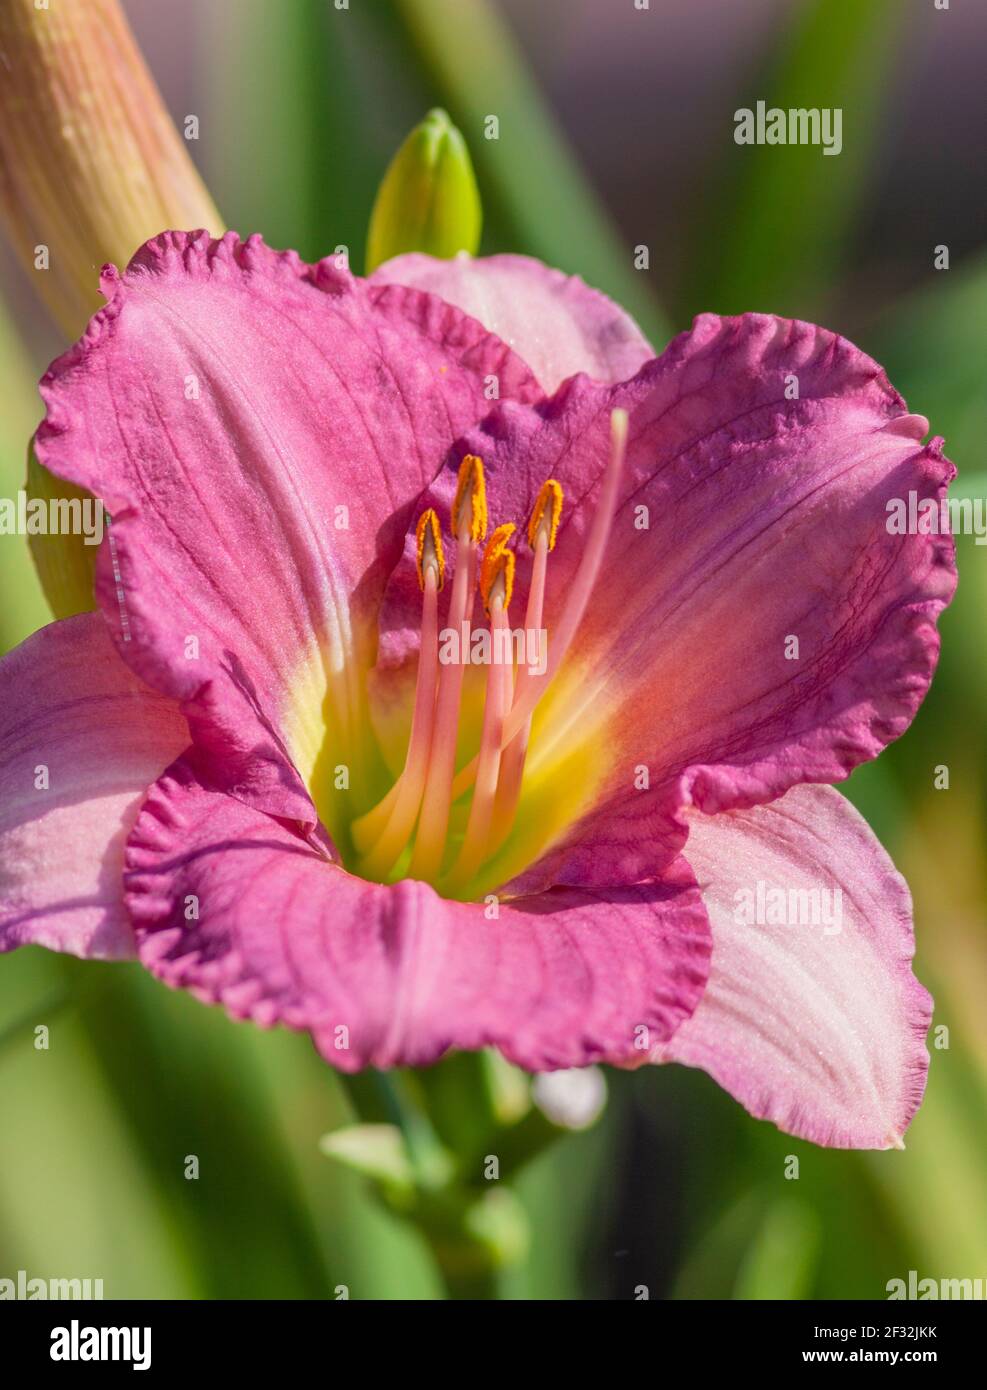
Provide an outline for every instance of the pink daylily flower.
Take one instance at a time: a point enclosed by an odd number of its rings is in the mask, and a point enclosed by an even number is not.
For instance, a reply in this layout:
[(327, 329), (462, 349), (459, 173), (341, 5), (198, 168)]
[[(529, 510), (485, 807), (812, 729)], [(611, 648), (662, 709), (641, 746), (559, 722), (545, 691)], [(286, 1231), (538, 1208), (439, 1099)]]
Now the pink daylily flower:
[[(103, 499), (114, 521), (97, 559), (97, 612), (51, 624), (0, 664), (0, 947), (34, 943), (86, 957), (139, 959), (159, 978), (258, 1023), (308, 1030), (327, 1061), (342, 1069), (428, 1064), (448, 1050), (493, 1046), (528, 1070), (675, 1060), (705, 1069), (755, 1115), (822, 1145), (898, 1146), (924, 1092), (931, 1000), (914, 975), (909, 892), (865, 822), (831, 786), (908, 728), (937, 662), (936, 620), (956, 583), (950, 536), (887, 534), (887, 499), (941, 496), (955, 470), (871, 358), (828, 330), (764, 315), (702, 316), (657, 358), (631, 319), (600, 293), (526, 258), (396, 259), (364, 281), (328, 261), (311, 266), (252, 239), (166, 232), (140, 250), (124, 273), (104, 272), (107, 305), (41, 382), (48, 413), (36, 440), (42, 464)], [(439, 631), (500, 632), (521, 622), (549, 632), (546, 673), (439, 660)], [(840, 924), (740, 921), (736, 903), (767, 885), (803, 895), (840, 890)]]

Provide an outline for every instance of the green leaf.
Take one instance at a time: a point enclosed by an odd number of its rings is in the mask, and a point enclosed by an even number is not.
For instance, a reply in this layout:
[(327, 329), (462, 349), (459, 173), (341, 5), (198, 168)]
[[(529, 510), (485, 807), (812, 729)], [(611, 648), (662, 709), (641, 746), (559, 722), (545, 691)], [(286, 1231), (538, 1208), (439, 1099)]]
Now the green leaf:
[(806, 1298), (812, 1285), (820, 1241), (820, 1222), (814, 1210), (803, 1201), (787, 1196), (776, 1200), (768, 1209), (742, 1261), (733, 1292), (734, 1300), (761, 1300), (770, 1299), (797, 1300)]
[[(54, 616), (59, 619), (94, 610), (96, 606), (94, 591), (97, 545), (90, 542), (77, 530), (53, 532), (49, 534), (32, 535), (29, 539), (30, 551), (42, 589)], [(37, 461), (33, 441), (28, 448), (26, 489), (31, 501), (37, 499), (49, 507), (54, 500), (100, 508), (98, 514), (100, 531), (106, 516), (91, 493), (53, 475)]]
[(319, 1146), (323, 1153), (363, 1176), (410, 1191), (414, 1185), (414, 1172), (401, 1130), (395, 1125), (380, 1123), (348, 1125), (322, 1137)]
[(877, 325), (866, 346), (886, 368), (890, 378), (914, 410), (928, 417), (935, 432), (946, 437), (946, 451), (961, 472), (957, 484), (967, 496), (974, 485), (964, 471), (983, 469), (983, 442), (987, 434), (987, 395), (983, 367), (987, 351), (987, 258), (977, 257), (967, 265), (935, 272), (929, 284), (898, 302)]
[(516, 1195), (508, 1186), (493, 1187), (467, 1209), (463, 1223), (466, 1233), (478, 1242), (489, 1254), (495, 1268), (503, 1268), (520, 1263), (526, 1256), (530, 1242), (530, 1231), (526, 1214)]
[[(4, 408), (0, 415), (0, 498), (15, 500), (18, 492), (25, 484), (25, 450), (42, 412), (30, 361), (3, 306), (0, 302), (0, 371), (4, 384)], [(0, 653), (8, 650), (38, 628), (51, 621), (51, 614), (45, 601), (30, 557), (26, 537), (8, 534), (0, 536), (0, 588), (4, 601), (0, 608)]]
[(842, 112), (842, 151), (828, 156), (821, 144), (736, 145), (734, 123), (724, 115), (721, 157), (725, 174), (712, 182), (713, 193), (701, 216), (700, 253), (693, 267), (690, 309), (711, 309), (721, 312), (768, 311), (805, 318), (820, 314), (828, 287), (839, 280), (836, 270), (864, 189), (880, 125), (881, 107), (891, 89), (886, 77), (895, 59), (897, 45), (906, 30), (893, 0), (817, 0), (808, 6), (791, 7), (795, 17), (772, 73), (760, 75), (738, 99), (738, 106), (753, 110), (757, 101), (783, 109), (831, 108)]

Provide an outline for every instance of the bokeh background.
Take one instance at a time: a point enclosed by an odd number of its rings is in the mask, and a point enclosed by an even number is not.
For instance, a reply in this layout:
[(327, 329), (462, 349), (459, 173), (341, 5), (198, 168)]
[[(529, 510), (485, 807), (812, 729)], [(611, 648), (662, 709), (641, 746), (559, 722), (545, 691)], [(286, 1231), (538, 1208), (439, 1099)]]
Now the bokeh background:
[[(473, 151), (486, 213), (484, 250), (522, 250), (582, 276), (625, 302), (659, 346), (701, 310), (772, 310), (817, 320), (851, 337), (885, 364), (892, 380), (945, 438), (964, 494), (987, 496), (987, 237), (985, 177), (987, 6), (969, 0), (755, 0), (549, 0), (354, 0), (341, 12), (331, 0), (127, 0), (125, 7), (176, 123), (198, 114), (201, 134), (191, 151), (229, 225), (314, 258), (346, 243), (358, 269), (374, 191), (393, 149), (429, 106), (446, 105)], [(987, 992), (985, 754), (987, 548), (959, 538), (959, 597), (942, 621), (943, 657), (932, 691), (908, 735), (846, 785), (905, 874), (915, 895), (919, 975), (933, 991), (950, 1046), (934, 1051), (926, 1101), (898, 1154), (821, 1152), (751, 1120), (704, 1075), (673, 1067), (610, 1076), (603, 1120), (539, 1157), (518, 1184), (534, 1231), (530, 1259), (503, 1279), (503, 1297), (628, 1297), (643, 1283), (655, 1298), (880, 1298), (893, 1276), (987, 1277)], [(85, 965), (30, 948), (0, 961), (0, 1273), (103, 1277), (108, 1297), (328, 1297), (340, 1282), (361, 1298), (442, 1296), (439, 1280), (422, 1240), (319, 1152), (318, 1138), (347, 1117), (347, 1098), (302, 1036), (263, 1034), (157, 985), (137, 967)], [(40, 416), (35, 379), (64, 344), (6, 251), (0, 259), (0, 494), (21, 485), (26, 443)], [(844, 108), (844, 152), (735, 146), (733, 112), (762, 98), (770, 104)], [(48, 618), (22, 541), (6, 537), (0, 547), (0, 644), (7, 649)], [(500, 141), (483, 140), (483, 116), (500, 116)], [(201, 1179), (184, 1181), (183, 1156), (199, 1155)], [(50, 1051), (33, 1049), (33, 1027), (50, 1026)], [(650, 247), (650, 270), (633, 269), (633, 247)], [(784, 1180), (786, 1155), (800, 1157), (799, 1181)], [(949, 765), (950, 789), (934, 789), (934, 767)], [(935, 247), (949, 247), (950, 269), (934, 270)]]

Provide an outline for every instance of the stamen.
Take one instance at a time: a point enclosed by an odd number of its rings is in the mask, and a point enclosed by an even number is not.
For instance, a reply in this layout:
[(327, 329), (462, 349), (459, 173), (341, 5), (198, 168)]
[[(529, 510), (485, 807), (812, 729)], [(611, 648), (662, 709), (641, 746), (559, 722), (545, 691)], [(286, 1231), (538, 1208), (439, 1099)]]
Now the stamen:
[[(563, 490), (557, 480), (549, 479), (541, 488), (529, 521), (527, 535), (534, 557), (525, 616), (525, 641), (530, 644), (533, 634), (542, 632), (545, 585), (548, 553), (554, 546), (563, 503)], [(519, 732), (502, 752), (493, 819), (489, 839), (488, 856), (492, 857), (506, 840), (513, 823), (520, 795), (531, 726), (530, 714)], [(531, 654), (529, 650), (528, 661), (519, 665), (514, 688), (513, 701), (518, 703), (531, 678)]]
[(487, 546), (481, 569), (481, 591), (491, 625), (491, 663), (488, 669), (487, 688), (477, 776), (463, 843), (443, 889), (453, 893), (467, 884), (488, 855), (488, 838), (494, 811), (501, 757), (503, 725), (511, 704), (513, 685), (513, 664), (510, 658), (509, 625), (507, 611), (513, 584), (514, 556), (507, 543), (516, 528), (510, 523), (497, 527)]
[(433, 569), (437, 576), (437, 588), (440, 592), (444, 584), (445, 568), (440, 526), (436, 512), (429, 507), (420, 517), (416, 530), (416, 563), (420, 588), (424, 591), (426, 587), (425, 574), (428, 569)]
[[(484, 470), (482, 460), (478, 456), (466, 455), (461, 462), (451, 514), (452, 533), (458, 538), (465, 521), (469, 529), (469, 540), (477, 544), (486, 538), (488, 523)], [(469, 514), (464, 518), (463, 512), (468, 502)]]
[[(628, 422), (625, 410), (611, 412), (611, 446), (587, 537), (540, 673), (533, 671), (534, 658), (519, 663), (516, 682), (508, 613), (517, 563), (510, 542), (517, 528), (509, 522), (495, 528), (483, 553), (478, 585), (490, 625), (491, 651), (479, 752), (455, 778), (454, 771), (464, 674), (472, 646), (470, 630), (479, 543), (486, 538), (488, 520), (483, 463), (475, 454), (463, 457), (451, 513), (458, 552), (447, 621), (461, 642), (457, 660), (439, 664), (437, 595), (444, 584), (445, 562), (439, 519), (431, 508), (420, 517), (416, 530), (416, 570), (423, 595), (421, 643), (411, 733), (403, 770), (382, 802), (352, 825), (353, 841), (362, 856), (358, 870), (366, 878), (385, 879), (401, 858), (418, 823), (407, 876), (439, 885), (449, 895), (468, 892), (478, 873), (507, 839), (517, 811), (529, 744), (533, 711), (561, 665), (585, 612), (599, 573), (612, 527), (626, 448)], [(555, 546), (564, 498), (561, 484), (551, 477), (540, 488), (528, 521), (527, 538), (534, 555), (525, 616), (525, 641), (542, 640), (548, 555)], [(474, 785), (462, 842), (451, 868), (442, 875), (452, 800)]]
[[(505, 745), (513, 741), (546, 691), (565, 655), (583, 616), (599, 572), (610, 533), (626, 451), (628, 420), (627, 412), (618, 408), (611, 412), (611, 439), (609, 459), (603, 475), (602, 488), (578, 568), (550, 644), (545, 672), (531, 677), (515, 702), (504, 724), (503, 741)], [(453, 783), (452, 796), (456, 799), (469, 789), (477, 775), (478, 757), (474, 757), (457, 775)]]
[(476, 456), (466, 455), (461, 463), (452, 513), (458, 547), (457, 560), (447, 621), (450, 629), (462, 634), (463, 639), (459, 661), (442, 665), (439, 677), (431, 748), (417, 836), (408, 873), (411, 878), (432, 882), (439, 872), (448, 829), (463, 678), (469, 650), (469, 618), (472, 608), (476, 571), (476, 546), (487, 534), (487, 512), (485, 486), (482, 461)]
[(393, 866), (408, 842), (417, 817), (424, 788), (432, 737), (438, 669), (437, 595), (444, 581), (444, 560), (438, 519), (434, 510), (428, 509), (419, 520), (416, 533), (418, 579), (423, 592), (422, 625), (414, 713), (404, 769), (386, 798), (353, 826), (354, 843), (359, 833), (363, 849), (372, 844), (360, 862), (358, 873), (369, 879), (382, 879)]
[(508, 607), (512, 595), (515, 566), (515, 555), (507, 544), (517, 527), (511, 523), (505, 523), (495, 529), (488, 543), (483, 557), (480, 574), (480, 589), (486, 613), (490, 618), (493, 597), (496, 593), (501, 599), (501, 605), (504, 610)]
[(542, 485), (530, 517), (527, 534), (530, 547), (535, 550), (538, 537), (543, 531), (547, 538), (547, 547), (549, 551), (554, 549), (563, 500), (563, 489), (557, 480), (550, 478)]

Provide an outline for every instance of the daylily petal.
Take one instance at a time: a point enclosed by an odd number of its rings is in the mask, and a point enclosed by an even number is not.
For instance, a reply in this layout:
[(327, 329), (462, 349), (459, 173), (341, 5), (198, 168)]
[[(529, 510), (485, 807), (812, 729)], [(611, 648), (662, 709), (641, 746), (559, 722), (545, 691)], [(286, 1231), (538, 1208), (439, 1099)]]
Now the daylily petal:
[[(956, 585), (952, 536), (888, 534), (886, 502), (896, 497), (940, 498), (954, 473), (938, 439), (921, 446), (928, 422), (909, 414), (879, 367), (851, 344), (817, 327), (757, 315), (729, 320), (706, 315), (630, 382), (609, 390), (578, 377), (538, 409), (505, 404), (462, 443), (485, 459), (491, 520), (525, 520), (545, 478), (558, 478), (566, 495), (557, 545), (550, 558), (545, 612), (549, 638), (578, 564), (608, 452), (608, 415), (618, 405), (630, 414), (630, 437), (623, 489), (599, 581), (561, 675), (537, 712), (520, 818), (528, 828), (504, 849), (494, 881), (510, 880), (548, 846), (552, 852), (512, 886), (530, 890), (546, 882), (613, 883), (653, 876), (682, 849), (685, 832), (678, 810), (691, 803), (708, 812), (769, 801), (799, 781), (838, 781), (907, 728), (927, 689), (939, 651), (935, 621)], [(528, 565), (519, 562), (512, 613), (523, 614)]]
[(36, 633), (0, 661), (0, 906), (0, 951), (32, 943), (81, 956), (116, 958), (133, 955), (133, 938), (121, 895), (124, 839), (134, 822), (145, 790), (189, 743), (188, 726), (173, 702), (146, 688), (119, 659), (101, 615), (88, 613), (50, 625)]
[(93, 320), (83, 339), (53, 365), (41, 385), (49, 413), (37, 436), (37, 455), (46, 468), (102, 496), (113, 515), (112, 550), (105, 545), (97, 566), (97, 594), (128, 662), (149, 684), (182, 701), (198, 745), (213, 757), (212, 770), (237, 795), (309, 825), (316, 819), (304, 783), (319, 757), (327, 713), (337, 741), (328, 762), (358, 763), (364, 753), (358, 668), (371, 660), (376, 607), (383, 578), (400, 553), (413, 499), (441, 464), (458, 432), (487, 410), (486, 378), (496, 375), (501, 396), (534, 399), (540, 393), (527, 367), (479, 324), (440, 300), (399, 286), (369, 286), (328, 260), (311, 267), (254, 239), (167, 232), (141, 248), (122, 277), (109, 267), (103, 281), (110, 302)]
[(586, 285), (578, 276), (569, 276), (529, 257), (505, 254), (475, 259), (464, 252), (449, 260), (413, 253), (391, 259), (376, 270), (370, 280), (408, 285), (438, 295), (473, 316), (506, 342), (529, 364), (546, 392), (553, 392), (564, 379), (580, 371), (608, 384), (623, 381), (634, 375), (655, 353), (632, 318), (606, 295)]
[(210, 1002), (221, 1002), (234, 1017), (310, 1030), (325, 1058), (342, 1070), (431, 1063), (449, 1048), (471, 1049), (494, 1044), (517, 1064), (533, 1069), (570, 1067), (629, 1052), (638, 1036), (667, 1039), (695, 1007), (705, 983), (709, 948), (708, 925), (695, 882), (680, 863), (665, 884), (611, 891), (561, 890), (501, 905), (445, 902), (427, 884), (406, 880), (392, 887), (364, 883), (325, 858), (284, 824), (200, 784), (181, 762), (158, 781), (127, 844), (127, 901), (135, 924), (140, 958), (155, 975)]
[[(922, 1098), (928, 1065), (925, 1037), (931, 1018), (931, 998), (912, 973), (913, 939), (910, 897), (905, 883), (861, 816), (837, 791), (827, 786), (800, 786), (770, 805), (708, 817), (691, 812), (688, 859), (700, 882), (713, 927), (713, 957), (709, 983), (698, 1009), (656, 1057), (704, 1068), (756, 1117), (770, 1119), (782, 1130), (825, 1146), (864, 1148), (897, 1148)], [(785, 911), (789, 924), (751, 921), (749, 917), (770, 917), (770, 890), (816, 892), (822, 919), (813, 926), (808, 897)], [(766, 907), (757, 907), (759, 882)]]

